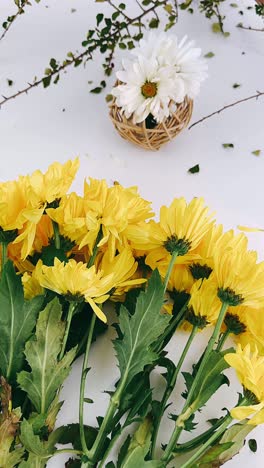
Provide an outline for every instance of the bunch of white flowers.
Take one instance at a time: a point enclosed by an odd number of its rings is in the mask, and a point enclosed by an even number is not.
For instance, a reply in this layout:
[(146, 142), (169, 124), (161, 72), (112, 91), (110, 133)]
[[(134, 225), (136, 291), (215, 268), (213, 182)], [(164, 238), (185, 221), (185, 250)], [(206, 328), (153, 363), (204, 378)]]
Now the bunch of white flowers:
[(143, 121), (151, 114), (158, 123), (169, 117), (171, 110), (170, 103), (178, 104), (182, 102), (186, 96), (192, 99), (199, 93), (201, 83), (207, 76), (207, 64), (201, 57), (201, 49), (194, 47), (194, 41), (187, 41), (187, 35), (179, 42), (176, 36), (163, 33), (157, 36), (151, 33), (147, 39), (139, 41), (139, 46), (132, 51), (133, 59), (122, 61), (123, 69), (115, 73), (120, 83), (112, 89), (112, 93), (115, 97), (117, 106), (124, 112), (126, 118), (132, 117), (134, 123), (139, 123)]

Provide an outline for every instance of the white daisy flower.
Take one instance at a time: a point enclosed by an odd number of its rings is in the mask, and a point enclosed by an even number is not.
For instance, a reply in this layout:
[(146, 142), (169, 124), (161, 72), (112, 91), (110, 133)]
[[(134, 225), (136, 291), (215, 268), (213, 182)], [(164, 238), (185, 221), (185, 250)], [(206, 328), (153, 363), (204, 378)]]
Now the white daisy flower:
[(170, 105), (172, 101), (176, 104), (183, 102), (184, 98), (187, 96), (192, 99), (199, 93), (201, 83), (207, 76), (207, 65), (204, 59), (201, 58), (201, 49), (194, 47), (194, 41), (187, 41), (187, 35), (179, 42), (176, 36), (163, 33), (156, 36), (152, 32), (147, 40), (143, 39), (139, 42), (139, 46), (132, 51), (135, 60), (123, 62), (123, 70), (116, 73), (118, 79), (121, 83), (113, 89), (112, 93), (116, 98), (116, 103), (124, 113), (128, 119), (132, 116), (134, 124), (144, 121), (149, 114), (152, 114), (156, 121), (161, 122), (171, 114)]
[(173, 68), (169, 66), (159, 66), (158, 61), (154, 58), (147, 59), (142, 56), (136, 61), (123, 61), (123, 71), (116, 72), (117, 78), (122, 84), (118, 85), (112, 90), (112, 94), (116, 97), (116, 105), (121, 108), (127, 118), (133, 116), (133, 122), (138, 123), (144, 121), (150, 113), (159, 123), (170, 115), (169, 104), (171, 100), (177, 101), (177, 96), (183, 97), (175, 89)]
[(156, 36), (154, 33), (150, 33), (147, 40), (143, 39), (139, 42), (139, 46), (132, 51), (135, 56), (149, 58), (155, 57), (160, 65), (164, 66), (167, 65), (174, 66), (175, 70), (175, 86), (184, 87), (185, 95), (192, 99), (199, 94), (201, 82), (207, 78), (207, 63), (201, 56), (202, 52), (200, 48), (194, 47), (195, 43), (194, 41), (187, 41), (187, 36), (184, 36), (180, 43), (175, 35), (166, 35), (164, 32)]

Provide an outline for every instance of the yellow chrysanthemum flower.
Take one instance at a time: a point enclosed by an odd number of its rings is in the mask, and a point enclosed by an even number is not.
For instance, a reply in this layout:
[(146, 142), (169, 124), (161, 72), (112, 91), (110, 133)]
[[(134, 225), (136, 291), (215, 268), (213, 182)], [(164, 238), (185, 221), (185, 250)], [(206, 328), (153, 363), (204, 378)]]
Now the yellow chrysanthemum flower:
[(133, 256), (131, 251), (125, 248), (121, 253), (117, 255), (112, 259), (111, 258), (108, 251), (104, 254), (100, 263), (100, 269), (103, 271), (104, 275), (109, 275), (113, 272), (113, 280), (112, 280), (115, 285), (110, 297), (114, 301), (119, 301), (125, 298), (125, 293), (133, 287), (137, 287), (146, 282), (146, 279), (142, 278), (134, 277), (137, 270), (138, 265)]
[(60, 232), (63, 236), (67, 237), (78, 245), (82, 242), (82, 240), (87, 233), (93, 226), (89, 226), (86, 222), (85, 215), (85, 203), (83, 197), (80, 196), (73, 192), (61, 198), (60, 206), (56, 208), (50, 208), (46, 209), (48, 216), (59, 225)]
[(23, 227), (23, 222), (20, 215), (26, 208), (28, 203), (26, 189), (26, 177), (21, 177), (16, 181), (11, 181), (0, 183), (0, 226), (1, 230), (7, 231), (11, 230), (20, 229)]
[(113, 281), (114, 277), (114, 273), (104, 276), (103, 271), (96, 272), (95, 266), (88, 268), (86, 264), (79, 262), (77, 263), (74, 259), (70, 259), (68, 263), (60, 262), (56, 257), (54, 261), (54, 266), (44, 266), (40, 260), (36, 265), (35, 276), (36, 279), (42, 287), (56, 292), (57, 293), (64, 296), (70, 301), (80, 302), (85, 301), (89, 303), (95, 313), (102, 321), (106, 322), (107, 320), (105, 315), (97, 305), (97, 304), (101, 304), (109, 298), (109, 292), (116, 285)]
[[(102, 247), (106, 246), (109, 251), (109, 255), (113, 258), (115, 254), (116, 249), (120, 250), (129, 245), (129, 227), (136, 226), (147, 219), (153, 216), (150, 206), (150, 202), (143, 199), (139, 195), (136, 187), (125, 188), (118, 184), (108, 188), (107, 194), (102, 207), (102, 212), (98, 214), (98, 220), (99, 222), (96, 231), (97, 234), (102, 227), (102, 238), (98, 245)], [(85, 245), (86, 239), (84, 239), (80, 246)], [(87, 196), (87, 189), (85, 192), (85, 196)]]
[[(194, 280), (189, 270), (188, 265), (180, 264), (176, 263), (173, 267), (168, 283), (167, 290), (170, 291), (175, 291), (180, 292), (184, 291), (189, 293), (194, 283)], [(167, 272), (168, 264), (166, 265), (160, 265), (158, 268), (160, 274), (163, 279), (165, 278)]]
[(218, 295), (221, 300), (232, 306), (236, 306), (240, 304), (246, 305), (253, 308), (257, 308), (262, 306), (264, 302), (264, 263), (257, 264), (257, 256), (256, 252), (247, 251), (239, 246), (224, 251), (216, 249), (214, 257), (214, 269), (213, 276), (218, 286)]
[(235, 369), (239, 380), (244, 388), (244, 395), (249, 405), (240, 406), (236, 407), (231, 410), (231, 416), (236, 419), (242, 420), (251, 416), (253, 417), (248, 421), (248, 424), (256, 425), (264, 423), (264, 357), (258, 355), (258, 352), (256, 348), (252, 354), (249, 343), (243, 350), (239, 343), (236, 353), (227, 353), (224, 357), (228, 364)]
[(67, 192), (74, 178), (79, 165), (79, 159), (73, 161), (69, 161), (64, 164), (56, 163), (52, 164), (44, 175), (39, 171), (35, 171), (31, 176), (19, 177), (17, 181), (6, 182), (0, 184), (0, 231), (14, 231), (14, 236), (8, 240), (21, 245), (21, 258), (25, 259), (31, 252), (36, 235), (37, 226), (41, 219), (45, 211), (46, 207), (53, 203), (59, 203), (60, 198)]
[(208, 209), (204, 204), (204, 200), (200, 198), (194, 198), (188, 205), (184, 198), (173, 199), (173, 201), (169, 207), (162, 206), (160, 210), (160, 222), (149, 222), (144, 230), (140, 225), (130, 231), (130, 236), (135, 248), (142, 249), (160, 249), (160, 255), (161, 259), (165, 254), (167, 250), (170, 254), (177, 252), (180, 257), (193, 251), (199, 244), (212, 223), (212, 218), (208, 213)]
[(40, 285), (38, 280), (36, 278), (35, 269), (32, 274), (31, 276), (29, 273), (25, 272), (22, 277), (22, 282), (24, 290), (24, 295), (25, 299), (29, 300), (38, 295), (40, 295), (44, 294), (44, 290), (42, 286)]
[(264, 355), (264, 309), (253, 309), (249, 307), (243, 306), (238, 306), (236, 307), (230, 307), (225, 317), (224, 323), (230, 332), (234, 334), (236, 342), (241, 344), (242, 348), (249, 344), (252, 350), (254, 350), (256, 346), (260, 355)]
[(203, 279), (195, 282), (192, 287), (190, 292), (191, 296), (188, 305), (188, 311), (186, 317), (187, 321), (194, 325), (198, 326), (200, 328), (204, 328), (205, 326), (215, 324), (219, 315), (221, 307), (221, 302), (217, 295), (217, 286), (214, 282), (209, 279)]
[(63, 164), (56, 162), (50, 165), (45, 173), (43, 173), (39, 170), (35, 171), (31, 176), (27, 176), (28, 191), (27, 195), (31, 202), (32, 206), (39, 206), (43, 205), (45, 206), (59, 200), (63, 196), (67, 193), (76, 175), (79, 165), (79, 157), (74, 160), (69, 160)]

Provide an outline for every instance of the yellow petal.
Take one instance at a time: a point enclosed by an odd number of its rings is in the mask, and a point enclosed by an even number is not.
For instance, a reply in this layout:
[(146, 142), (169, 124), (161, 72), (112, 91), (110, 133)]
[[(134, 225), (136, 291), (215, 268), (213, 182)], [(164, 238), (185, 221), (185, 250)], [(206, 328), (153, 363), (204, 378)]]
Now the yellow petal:
[(85, 298), (86, 302), (88, 302), (99, 319), (105, 323), (107, 323), (107, 319), (105, 315), (102, 311), (95, 303), (91, 298), (87, 297)]

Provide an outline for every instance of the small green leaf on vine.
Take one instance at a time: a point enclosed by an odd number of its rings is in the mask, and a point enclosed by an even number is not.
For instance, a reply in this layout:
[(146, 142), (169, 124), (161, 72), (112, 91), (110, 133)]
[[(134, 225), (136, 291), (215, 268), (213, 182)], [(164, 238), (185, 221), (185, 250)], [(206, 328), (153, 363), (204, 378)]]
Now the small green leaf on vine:
[(222, 144), (223, 148), (234, 148), (234, 144), (232, 143), (224, 143)]
[(152, 18), (149, 23), (149, 28), (154, 29), (154, 28), (158, 28), (159, 24), (159, 19), (155, 18)]
[(89, 91), (92, 93), (96, 94), (100, 94), (102, 92), (103, 88), (101, 86), (97, 86), (99, 87), (96, 87)]
[(105, 100), (106, 98), (106, 102), (111, 102), (113, 99), (113, 95), (109, 94), (107, 94)]
[(241, 84), (237, 83), (234, 83), (233, 86), (234, 89), (241, 87)]
[(256, 150), (252, 151), (252, 154), (256, 156), (260, 156), (261, 152), (261, 150), (257, 149), (259, 150)]

